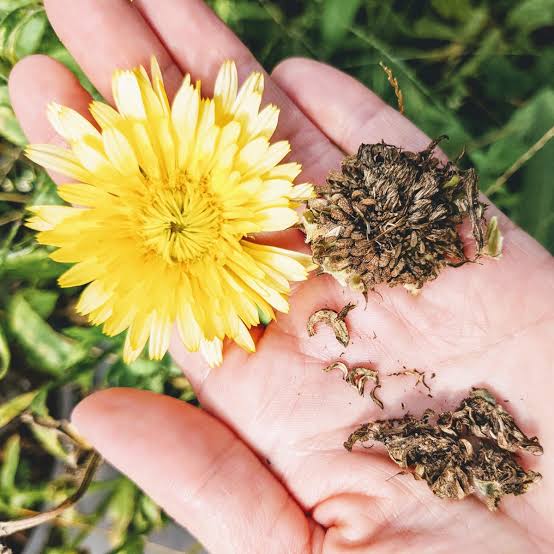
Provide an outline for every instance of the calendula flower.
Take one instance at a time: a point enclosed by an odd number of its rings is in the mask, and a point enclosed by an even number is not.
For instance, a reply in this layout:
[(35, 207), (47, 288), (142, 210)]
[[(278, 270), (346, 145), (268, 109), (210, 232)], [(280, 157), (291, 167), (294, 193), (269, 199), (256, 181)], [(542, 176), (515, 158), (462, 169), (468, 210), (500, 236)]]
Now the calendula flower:
[(260, 323), (260, 314), (273, 319), (275, 310), (287, 313), (290, 282), (304, 280), (313, 265), (309, 256), (256, 242), (251, 238), (254, 233), (285, 230), (299, 221), (295, 208), (314, 193), (311, 184), (292, 184), (302, 168), (296, 163), (280, 163), (290, 150), (288, 141), (269, 142), (278, 122), (278, 108), (270, 104), (260, 111), (264, 75), (253, 72), (239, 89), (235, 63), (225, 61), (218, 74), (213, 98), (202, 98), (200, 83), (193, 84), (188, 74), (171, 105), (168, 101), (158, 63), (153, 59), (150, 79), (144, 67), (114, 73), (113, 94), (117, 110), (104, 103), (92, 102), (90, 110), (100, 130), (72, 109), (53, 104), (47, 109), (50, 122), (71, 148), (67, 149), (49, 145), (29, 146), (26, 154), (36, 162), (76, 180), (58, 187), (59, 195), (74, 206), (34, 206), (28, 225), (39, 231), (38, 242), (58, 247), (50, 256), (57, 261), (75, 264), (58, 279), (63, 288), (86, 284), (76, 309), (94, 324), (103, 324), (104, 333), (115, 336), (127, 329), (124, 353), (127, 362), (136, 359), (148, 341), (149, 357), (159, 359), (166, 353), (175, 323), (182, 341), (189, 351), (201, 351), (212, 366), (222, 363), (222, 341), (227, 336), (249, 351), (256, 349), (249, 328)]

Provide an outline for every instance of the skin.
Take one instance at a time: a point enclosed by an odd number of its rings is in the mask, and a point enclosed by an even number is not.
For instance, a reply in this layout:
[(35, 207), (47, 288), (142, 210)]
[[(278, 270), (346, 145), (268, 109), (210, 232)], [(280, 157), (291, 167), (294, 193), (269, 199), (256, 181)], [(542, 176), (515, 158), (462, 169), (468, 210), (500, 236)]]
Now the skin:
[[(503, 258), (446, 270), (416, 298), (399, 289), (382, 288), (365, 303), (362, 297), (342, 289), (329, 276), (315, 277), (295, 288), (290, 311), (264, 330), (256, 329), (257, 352), (252, 356), (228, 344), (223, 367), (210, 371), (197, 354), (186, 353), (175, 339), (171, 352), (197, 390), (202, 410), (154, 393), (127, 389), (106, 390), (89, 396), (74, 411), (73, 420), (79, 430), (108, 460), (133, 479), (212, 552), (340, 553), (551, 552), (554, 548), (554, 524), (552, 519), (554, 427), (551, 423), (554, 349), (554, 262), (548, 252), (491, 206), (488, 214), (498, 214), (505, 241)], [(478, 500), (444, 501), (432, 496), (425, 483), (401, 474), (380, 447), (348, 453), (341, 445), (359, 422), (402, 415), (401, 401), (416, 415), (426, 408), (450, 409), (477, 384), (487, 386), (502, 399), (510, 399), (509, 408), (526, 433), (539, 436), (546, 452), (541, 458), (526, 456), (524, 462), (546, 477), (525, 496), (504, 498), (499, 511), (491, 514)], [(225, 59), (236, 59), (241, 78), (259, 66), (245, 47), (200, 0), (137, 0), (131, 5), (125, 0), (44, 0), (53, 27), (102, 94), (109, 100), (112, 70), (147, 63), (152, 53), (158, 57), (171, 94), (175, 91), (185, 71), (202, 80), (209, 94), (218, 65)], [(267, 80), (264, 100), (282, 107), (278, 135), (291, 141), (294, 158), (304, 164), (303, 179), (319, 184), (345, 153), (353, 153), (361, 142), (386, 141), (410, 149), (423, 149), (430, 139), (361, 84), (336, 69), (306, 59), (289, 59), (280, 64)], [(45, 105), (53, 100), (85, 113), (89, 98), (69, 71), (51, 59), (35, 55), (18, 63), (10, 78), (10, 95), (30, 142), (60, 142), (45, 119)], [(382, 374), (384, 412), (341, 380), (340, 372), (327, 374), (320, 370), (345, 351), (325, 325), (311, 339), (304, 328), (310, 313), (322, 308), (340, 309), (348, 300), (359, 304), (347, 317), (352, 339), (343, 359), (350, 364), (372, 363)], [(432, 399), (413, 387), (413, 377), (386, 377), (404, 366), (435, 372)], [(302, 249), (302, 237), (295, 232), (271, 236), (271, 242)]]

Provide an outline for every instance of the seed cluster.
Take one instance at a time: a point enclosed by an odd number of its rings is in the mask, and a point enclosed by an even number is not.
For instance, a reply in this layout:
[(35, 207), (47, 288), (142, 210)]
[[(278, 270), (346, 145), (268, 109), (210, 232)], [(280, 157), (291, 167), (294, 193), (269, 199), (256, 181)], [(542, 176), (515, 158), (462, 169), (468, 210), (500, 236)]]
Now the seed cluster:
[(341, 171), (331, 173), (326, 182), (317, 192), (317, 197), (309, 201), (304, 217), (307, 239), (311, 243), (314, 259), (324, 272), (331, 273), (344, 285), (365, 293), (382, 282), (393, 286), (401, 284), (412, 290), (419, 289), (424, 283), (437, 277), (442, 268), (448, 265), (458, 266), (469, 261), (457, 228), (467, 215), (471, 220), (477, 255), (484, 249), (485, 240), (484, 204), (478, 200), (477, 174), (473, 170), (461, 171), (454, 162), (442, 163), (432, 155), (438, 141), (434, 141), (423, 152), (413, 153), (385, 143), (361, 145), (356, 155), (346, 157), (342, 162)]
[(527, 437), (516, 424), (512, 416), (500, 406), (492, 394), (486, 389), (474, 389), (455, 411), (436, 414), (431, 410), (427, 410), (420, 419), (407, 414), (401, 419), (382, 420), (366, 423), (353, 432), (344, 444), (345, 448), (350, 451), (357, 442), (375, 441), (383, 443), (391, 459), (404, 469), (410, 469), (416, 479), (424, 479), (434, 494), (441, 498), (458, 499), (474, 494), (484, 499), (490, 510), (496, 510), (503, 496), (524, 494), (535, 483), (541, 480), (541, 474), (531, 470), (526, 471), (520, 464), (517, 454), (524, 452), (539, 456), (544, 452), (536, 437)]

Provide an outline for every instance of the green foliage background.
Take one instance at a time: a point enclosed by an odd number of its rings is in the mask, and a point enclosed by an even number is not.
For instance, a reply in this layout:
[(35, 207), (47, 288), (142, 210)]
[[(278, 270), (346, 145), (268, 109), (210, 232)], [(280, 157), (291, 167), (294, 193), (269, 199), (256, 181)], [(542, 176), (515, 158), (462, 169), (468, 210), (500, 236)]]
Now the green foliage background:
[[(432, 137), (445, 133), (451, 138), (443, 147), (454, 157), (465, 147), (464, 163), (477, 167), (482, 187), (503, 210), (552, 251), (554, 247), (554, 190), (551, 174), (554, 157), (554, 140), (535, 152), (532, 147), (554, 127), (554, 49), (551, 40), (554, 29), (554, 0), (303, 0), (211, 0), (212, 6), (249, 46), (268, 70), (285, 57), (301, 55), (326, 61), (354, 75), (394, 106), (395, 97), (378, 62), (383, 62), (392, 69), (405, 96), (406, 115)], [(60, 417), (60, 390), (76, 399), (95, 388), (115, 385), (139, 387), (166, 393), (190, 402), (195, 400), (188, 384), (168, 358), (162, 364), (141, 360), (129, 366), (121, 360), (121, 339), (106, 339), (98, 329), (88, 328), (72, 309), (79, 289), (58, 290), (55, 280), (65, 268), (49, 260), (47, 249), (35, 243), (33, 235), (22, 226), (26, 205), (58, 202), (51, 182), (42, 171), (23, 158), (20, 149), (26, 143), (10, 105), (7, 86), (9, 72), (18, 59), (35, 52), (46, 53), (68, 65), (92, 92), (92, 88), (49, 26), (40, 0), (0, 0), (0, 380), (0, 518), (16, 518), (50, 500), (64, 498), (76, 485), (64, 476), (50, 480), (51, 460), (56, 459), (70, 466), (76, 463), (70, 447), (59, 435), (18, 420), (23, 411)], [(78, 552), (81, 540), (102, 515), (112, 521), (114, 552), (143, 552), (147, 534), (166, 522), (156, 506), (123, 477), (111, 481), (95, 485), (108, 495), (95, 513), (84, 516), (72, 510), (67, 516), (68, 525), (53, 528), (44, 551), (48, 554)], [(533, 155), (507, 179), (511, 167), (531, 149)], [(18, 551), (26, 540), (23, 535), (10, 544)]]

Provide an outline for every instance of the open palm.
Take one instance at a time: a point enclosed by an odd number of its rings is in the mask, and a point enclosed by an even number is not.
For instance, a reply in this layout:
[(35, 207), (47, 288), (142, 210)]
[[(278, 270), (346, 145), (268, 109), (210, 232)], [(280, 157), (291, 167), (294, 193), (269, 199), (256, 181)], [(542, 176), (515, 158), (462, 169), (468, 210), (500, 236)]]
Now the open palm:
[[(504, 258), (447, 270), (415, 298), (401, 289), (382, 288), (367, 299), (343, 289), (328, 276), (314, 277), (294, 289), (290, 314), (255, 332), (258, 350), (252, 356), (233, 346), (227, 346), (223, 367), (209, 371), (199, 356), (182, 351), (175, 340), (173, 354), (197, 390), (203, 411), (164, 396), (120, 388), (91, 395), (76, 410), (73, 418), (80, 431), (114, 464), (134, 479), (178, 521), (187, 526), (213, 552), (496, 552), (549, 552), (554, 548), (551, 512), (554, 433), (552, 417), (554, 314), (554, 265), (549, 254), (500, 214), (505, 241)], [(448, 501), (435, 498), (423, 482), (401, 474), (380, 448), (349, 453), (341, 445), (356, 425), (371, 419), (402, 415), (402, 403), (416, 415), (427, 408), (450, 409), (475, 385), (487, 386), (501, 398), (511, 399), (510, 410), (528, 434), (538, 434), (547, 454), (531, 462), (547, 478), (526, 496), (505, 498), (498, 513), (491, 514), (478, 500)], [(55, 29), (99, 90), (109, 99), (112, 69), (145, 64), (153, 53), (159, 58), (169, 90), (175, 91), (184, 72), (190, 72), (210, 89), (217, 67), (225, 58), (235, 59), (242, 77), (257, 66), (250, 53), (200, 0), (136, 0), (132, 6), (125, 0), (44, 0)], [(291, 141), (296, 159), (304, 164), (304, 178), (318, 184), (343, 156), (363, 142), (385, 141), (414, 150), (425, 148), (430, 139), (364, 87), (341, 72), (312, 61), (296, 59), (281, 63), (268, 80), (265, 99), (282, 107), (279, 134)], [(89, 96), (67, 70), (49, 58), (35, 56), (18, 63), (10, 79), (11, 98), (30, 141), (57, 142), (45, 118), (45, 105), (53, 100), (86, 113)], [(350, 364), (372, 364), (382, 374), (384, 412), (340, 379), (341, 375), (321, 371), (341, 355)], [(349, 301), (358, 305), (347, 317), (352, 341), (344, 350), (325, 326), (310, 339), (305, 326), (310, 313), (324, 307), (339, 309)], [(432, 399), (414, 387), (411, 378), (386, 376), (404, 366), (434, 372)], [(295, 232), (267, 238), (280, 245), (301, 249), (302, 236)]]

